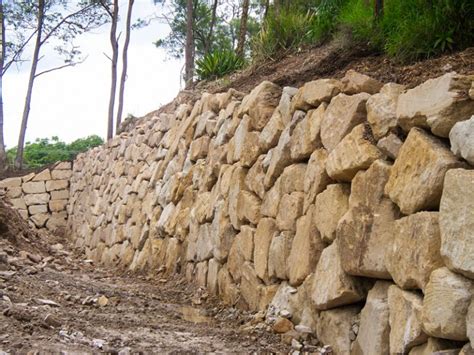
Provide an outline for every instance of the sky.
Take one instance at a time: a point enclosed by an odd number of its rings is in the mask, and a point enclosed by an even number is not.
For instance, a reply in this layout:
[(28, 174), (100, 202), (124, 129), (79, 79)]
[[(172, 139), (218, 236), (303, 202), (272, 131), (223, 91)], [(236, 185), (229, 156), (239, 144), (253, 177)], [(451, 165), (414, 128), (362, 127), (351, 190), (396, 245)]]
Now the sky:
[[(67, 142), (94, 134), (105, 137), (106, 131), (110, 84), (110, 61), (105, 54), (110, 56), (109, 24), (83, 35), (75, 41), (87, 58), (84, 63), (40, 76), (35, 81), (31, 109), (25, 141), (33, 141), (37, 138), (57, 136)], [(169, 33), (169, 26), (153, 20), (148, 27), (132, 31), (129, 49), (128, 74), (125, 90), (124, 115), (130, 114), (139, 117), (160, 107), (173, 99), (180, 89), (180, 74), (183, 64), (180, 60), (169, 59), (164, 50), (156, 48), (152, 42)], [(7, 149), (16, 146), (19, 132), (30, 65), (29, 60), (20, 67), (11, 67), (3, 77), (4, 121), (4, 135)], [(153, 0), (135, 0), (133, 18), (146, 18), (161, 11), (161, 7), (153, 5)], [(49, 45), (43, 52), (44, 56), (40, 69), (45, 69), (57, 63), (57, 55)], [(126, 10), (127, 0), (120, 0), (121, 10)], [(119, 78), (122, 71), (119, 67)], [(121, 40), (126, 36), (123, 32)], [(120, 17), (125, 18), (125, 13)]]

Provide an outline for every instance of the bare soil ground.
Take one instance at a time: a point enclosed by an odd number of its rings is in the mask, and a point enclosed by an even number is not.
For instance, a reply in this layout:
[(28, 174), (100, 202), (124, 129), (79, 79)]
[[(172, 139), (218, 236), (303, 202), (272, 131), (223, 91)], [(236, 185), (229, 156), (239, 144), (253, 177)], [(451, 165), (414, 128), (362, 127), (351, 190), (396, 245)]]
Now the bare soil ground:
[(188, 285), (182, 280), (168, 280), (142, 275), (128, 275), (116, 270), (100, 269), (88, 261), (82, 259), (67, 249), (67, 242), (58, 243), (58, 238), (34, 232), (20, 216), (0, 201), (0, 352), (16, 354), (55, 353), (80, 353), (105, 352), (113, 354), (179, 352), (203, 353), (208, 352), (287, 352), (288, 348), (280, 342), (279, 337), (267, 331), (266, 326), (249, 314), (221, 306), (216, 300), (209, 298), (204, 291)]

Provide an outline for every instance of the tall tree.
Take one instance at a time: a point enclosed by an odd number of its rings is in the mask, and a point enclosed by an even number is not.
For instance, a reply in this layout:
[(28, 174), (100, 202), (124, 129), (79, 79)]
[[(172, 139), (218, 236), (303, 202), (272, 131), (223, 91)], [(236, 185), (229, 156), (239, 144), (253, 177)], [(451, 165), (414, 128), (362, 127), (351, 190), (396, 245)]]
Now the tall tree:
[[(3, 75), (0, 75), (0, 172), (4, 171), (7, 167), (7, 163), (3, 132), (4, 130), (4, 123), (3, 100)], [(3, 0), (0, 0), (0, 38), (1, 42), (0, 47), (0, 73), (3, 73), (4, 69), (5, 57), (5, 24), (3, 4)]]
[(131, 29), (131, 20), (134, 0), (129, 0), (128, 5), (126, 23), (126, 33), (125, 40), (123, 48), (122, 57), (122, 70), (120, 83), (118, 105), (116, 121), (116, 129), (118, 132), (121, 122), (121, 118), (123, 110), (124, 101), (125, 83), (127, 78), (128, 60), (128, 49), (130, 41)]
[[(81, 52), (72, 44), (72, 40), (78, 35), (103, 24), (103, 18), (95, 1), (80, 0), (73, 8), (73, 10), (69, 10), (68, 3), (62, 0), (38, 0), (38, 2), (23, 2), (16, 4), (25, 12), (29, 13), (33, 16), (35, 23), (35, 27), (30, 37), (35, 37), (35, 42), (23, 112), (17, 148), (17, 152), (15, 162), (15, 168), (21, 169), (23, 160), (24, 145), (35, 80), (40, 76), (45, 74), (81, 63), (83, 60), (76, 59)], [(38, 67), (41, 50), (52, 38), (56, 39), (55, 48), (59, 53), (66, 56), (64, 64), (43, 70), (38, 73)], [(27, 29), (31, 26), (30, 19), (26, 18), (23, 29)], [(63, 44), (58, 45), (57, 41)]]
[(186, 34), (185, 57), (185, 74), (184, 78), (186, 87), (190, 87), (193, 83), (194, 69), (194, 36), (193, 29), (194, 25), (193, 12), (194, 8), (193, 0), (187, 0), (186, 13)]
[(214, 0), (213, 4), (212, 9), (211, 21), (208, 34), (206, 43), (205, 48), (205, 54), (209, 53), (210, 49), (212, 45), (212, 41), (214, 29), (214, 27), (216, 23), (217, 18), (217, 14), (218, 0)]
[(247, 27), (249, 11), (249, 5), (250, 1), (248, 0), (243, 0), (242, 7), (242, 11), (240, 21), (240, 26), (239, 33), (238, 42), (236, 50), (236, 54), (241, 58), (244, 58), (245, 54), (245, 44), (247, 31)]

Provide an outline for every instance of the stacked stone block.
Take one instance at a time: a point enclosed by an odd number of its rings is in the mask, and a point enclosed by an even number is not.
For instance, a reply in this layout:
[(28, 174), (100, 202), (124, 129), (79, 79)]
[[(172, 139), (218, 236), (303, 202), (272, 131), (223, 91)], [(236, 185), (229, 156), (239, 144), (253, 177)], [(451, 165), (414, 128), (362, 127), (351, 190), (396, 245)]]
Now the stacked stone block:
[(433, 351), (464, 348), (466, 354), (474, 343), (474, 213), (473, 127), (474, 103), (471, 93), (474, 77), (449, 73), (409, 90), (398, 84), (383, 84), (350, 70), (343, 80), (320, 79), (298, 88), (283, 88), (265, 81), (247, 95), (233, 90), (218, 94), (204, 94), (194, 105), (182, 104), (175, 112), (161, 113), (100, 147), (78, 156), (74, 164), (69, 205), (69, 226), (78, 246), (83, 247), (87, 256), (105, 265), (164, 274), (166, 278), (178, 273), (221, 298), (223, 303), (265, 313), (270, 324), (285, 316), (296, 326), (290, 335), (308, 331), (315, 333), (322, 343), (331, 345), (335, 354), (429, 353)]
[(43, 170), (37, 173), (31, 173), (25, 176), (9, 178), (0, 181), (0, 190), (6, 197), (25, 219), (30, 221), (37, 228), (45, 228), (51, 232), (55, 232), (66, 226), (67, 218), (67, 208), (69, 197), (69, 180), (72, 174), (72, 164), (69, 162), (59, 162), (52, 167)]

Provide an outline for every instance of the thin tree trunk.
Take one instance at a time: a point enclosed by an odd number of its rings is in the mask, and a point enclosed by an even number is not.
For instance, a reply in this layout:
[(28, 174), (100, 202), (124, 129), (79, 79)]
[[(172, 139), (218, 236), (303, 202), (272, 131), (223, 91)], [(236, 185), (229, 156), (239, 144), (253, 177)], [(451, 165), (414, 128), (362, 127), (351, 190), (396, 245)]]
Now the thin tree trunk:
[(120, 126), (124, 102), (124, 98), (125, 84), (127, 76), (128, 60), (128, 49), (130, 41), (131, 25), (131, 19), (134, 2), (134, 0), (129, 0), (127, 13), (126, 26), (126, 35), (122, 55), (122, 71), (120, 83), (119, 94), (118, 106), (116, 122), (116, 131), (118, 132)]
[(7, 169), (8, 165), (6, 160), (6, 156), (4, 140), (4, 126), (3, 97), (3, 88), (2, 84), (3, 80), (4, 65), (5, 59), (5, 24), (3, 6), (3, 0), (0, 0), (0, 36), (1, 40), (0, 49), (0, 173)]
[(270, 1), (271, 0), (266, 0), (265, 2), (264, 15), (264, 19), (267, 19), (269, 13)]
[(244, 58), (245, 54), (245, 44), (247, 29), (248, 16), (249, 8), (249, 0), (243, 0), (242, 8), (242, 12), (240, 22), (239, 37), (237, 46), (236, 51), (237, 56), (241, 57), (239, 58)]
[(15, 163), (15, 169), (21, 169), (23, 164), (23, 157), (25, 138), (26, 132), (32, 97), (33, 87), (36, 74), (40, 50), (42, 43), (42, 36), (44, 17), (45, 0), (39, 0), (38, 3), (37, 30), (36, 39), (29, 79), (21, 125), (18, 142)]
[(375, 10), (375, 18), (376, 20), (380, 20), (382, 17), (383, 16), (384, 4), (383, 0), (374, 0), (375, 4), (374, 8)]
[(274, 0), (274, 12), (276, 17), (279, 17), (280, 11), (280, 0)]
[(193, 23), (193, 0), (187, 0), (187, 4), (186, 17), (187, 15), (186, 24), (186, 35), (185, 58), (185, 87), (188, 88), (192, 85), (193, 81), (194, 71), (194, 46)]
[(117, 82), (117, 73), (118, 51), (118, 42), (116, 34), (117, 30), (117, 26), (119, 9), (119, 0), (114, 0), (112, 16), (111, 20), (110, 41), (112, 49), (111, 68), (111, 83), (109, 103), (108, 114), (108, 121), (107, 138), (108, 140), (113, 137), (114, 119), (114, 113), (115, 101)]
[(214, 29), (214, 27), (216, 22), (217, 12), (218, 0), (214, 0), (213, 6), (212, 9), (212, 13), (210, 27), (208, 35), (206, 42), (205, 52), (204, 54), (210, 53), (209, 52), (212, 47), (212, 40)]

